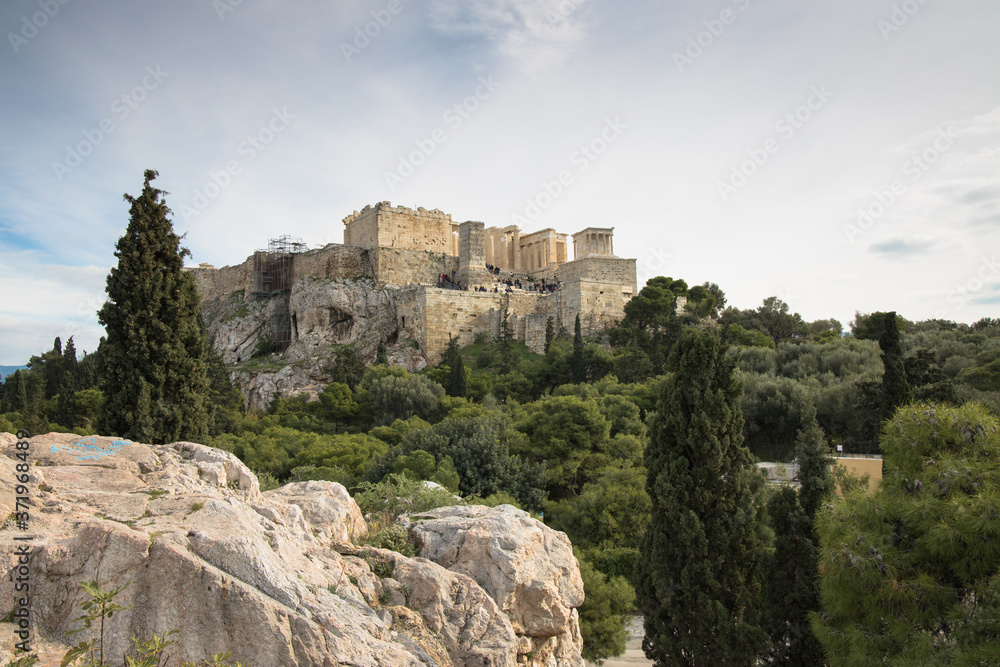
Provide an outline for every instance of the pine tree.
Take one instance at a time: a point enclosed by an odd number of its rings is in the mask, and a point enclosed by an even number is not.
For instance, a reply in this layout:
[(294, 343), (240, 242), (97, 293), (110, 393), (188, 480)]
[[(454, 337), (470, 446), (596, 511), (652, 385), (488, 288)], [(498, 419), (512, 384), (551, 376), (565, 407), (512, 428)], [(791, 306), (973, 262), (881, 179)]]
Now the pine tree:
[(555, 337), (554, 322), (554, 318), (550, 316), (546, 321), (545, 337), (544, 350), (544, 354), (548, 354), (551, 344)]
[(586, 381), (586, 366), (583, 354), (584, 345), (582, 336), (580, 316), (578, 312), (575, 319), (573, 347), (573, 354), (571, 362), (571, 375), (573, 383), (579, 384)]
[(908, 405), (881, 431), (886, 473), (875, 490), (853, 492), (817, 512), (816, 524), (820, 550), (822, 614), (813, 617), (813, 627), (834, 667), (854, 665), (996, 665), (1000, 649), (1000, 539), (1000, 423), (988, 409), (971, 402), (959, 407), (936, 404)]
[(649, 445), (646, 450), (647, 490), (652, 502), (651, 521), (643, 542), (635, 576), (638, 605), (645, 621), (644, 653), (658, 665), (709, 666), (752, 665), (767, 640), (754, 611), (760, 589), (757, 523), (757, 500), (752, 481), (755, 473), (749, 451), (743, 445), (743, 417), (740, 405), (742, 390), (735, 374), (734, 360), (727, 358), (723, 344), (709, 332), (691, 330), (682, 335), (670, 355), (667, 368), (674, 373), (662, 388)]
[(891, 419), (896, 409), (912, 401), (912, 394), (907, 379), (904, 367), (899, 337), (899, 331), (895, 312), (884, 313), (883, 320), (884, 324), (882, 333), (878, 340), (884, 369), (882, 385), (882, 408), (881, 417), (883, 421)]
[(198, 440), (206, 436), (208, 425), (207, 399), (209, 386), (200, 316), (199, 296), (192, 276), (182, 271), (183, 258), (190, 253), (180, 247), (180, 237), (174, 233), (162, 192), (151, 185), (158, 173), (148, 169), (144, 174), (144, 187), (139, 197), (125, 196), (130, 205), (130, 220), (125, 234), (116, 245), (118, 264), (109, 274), (106, 289), (108, 300), (98, 313), (100, 323), (105, 326), (107, 336), (100, 346), (101, 363), (100, 384), (104, 397), (98, 427), (100, 432), (149, 443), (165, 443), (180, 440)]
[(449, 366), (449, 373), (445, 387), (447, 394), (456, 397), (468, 397), (468, 384), (464, 362), (460, 351), (458, 347), (458, 338), (452, 338), (449, 333), (449, 344), (443, 356), (443, 363)]

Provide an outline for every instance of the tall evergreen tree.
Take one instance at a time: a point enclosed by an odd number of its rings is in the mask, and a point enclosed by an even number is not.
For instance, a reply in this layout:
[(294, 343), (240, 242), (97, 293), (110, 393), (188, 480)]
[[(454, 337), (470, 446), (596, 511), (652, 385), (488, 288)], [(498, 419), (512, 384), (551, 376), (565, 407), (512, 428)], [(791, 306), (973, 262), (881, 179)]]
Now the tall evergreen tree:
[(75, 345), (72, 335), (64, 346), (63, 355), (63, 365), (62, 370), (64, 374), (69, 373), (73, 375), (74, 383), (77, 380), (78, 364)]
[(387, 349), (384, 341), (380, 341), (377, 347), (376, 353), (375, 364), (378, 365), (388, 365)]
[(56, 422), (60, 425), (69, 429), (75, 428), (76, 422), (77, 404), (76, 399), (77, 383), (76, 379), (77, 373), (77, 361), (74, 341), (71, 335), (63, 350), (62, 363), (62, 375), (59, 381)]
[(496, 339), (496, 344), (500, 360), (499, 374), (504, 375), (508, 374), (515, 370), (517, 366), (517, 356), (514, 347), (514, 335), (512, 330), (508, 321), (508, 311), (505, 307), (502, 312), (499, 335)]
[(801, 418), (806, 427), (799, 432), (796, 442), (796, 453), (799, 469), (798, 475), (800, 483), (799, 501), (808, 518), (810, 527), (821, 504), (834, 493), (835, 485), (830, 468), (832, 461), (829, 448), (824, 439), (823, 432), (816, 420), (816, 408), (811, 402)]
[(897, 408), (912, 401), (912, 394), (906, 376), (900, 343), (900, 336), (895, 312), (884, 313), (882, 332), (878, 340), (884, 369), (882, 385), (882, 394), (881, 417), (882, 421), (891, 419)]
[(8, 377), (5, 383), (5, 397), (8, 411), (26, 413), (28, 402), (26, 388), (23, 375), (21, 370), (17, 370), (14, 374)]
[(449, 333), (449, 342), (443, 357), (443, 363), (449, 366), (449, 373), (445, 387), (447, 394), (456, 397), (468, 397), (468, 384), (464, 362), (458, 346), (458, 338), (452, 338)]
[(207, 334), (203, 331), (205, 341), (208, 379), (209, 383), (209, 435), (214, 436), (234, 432), (238, 427), (238, 416), (242, 413), (244, 406), (244, 398), (242, 392), (232, 381), (228, 370), (221, 355), (216, 351)]
[(544, 350), (544, 354), (548, 354), (551, 344), (555, 337), (554, 322), (554, 318), (550, 316), (546, 321), (545, 337)]
[(651, 521), (643, 542), (636, 572), (636, 593), (645, 624), (644, 653), (659, 666), (752, 666), (767, 639), (758, 622), (755, 606), (760, 590), (757, 521), (757, 498), (752, 481), (755, 473), (750, 453), (743, 445), (743, 418), (740, 405), (742, 389), (735, 375), (735, 360), (727, 358), (724, 345), (710, 332), (688, 330), (674, 346), (667, 364), (673, 375), (663, 384), (645, 460), (648, 492), (652, 502)]
[(774, 552), (766, 560), (762, 621), (764, 627), (770, 636), (770, 644), (761, 657), (762, 664), (775, 665), (820, 667), (825, 663), (823, 650), (810, 625), (810, 613), (820, 611), (818, 572), (818, 551), (813, 535), (812, 522), (800, 503), (796, 491), (789, 487), (783, 487), (774, 492), (768, 503), (768, 512), (775, 535)]
[(571, 371), (572, 381), (577, 384), (586, 382), (586, 364), (584, 358), (584, 345), (582, 336), (580, 314), (578, 313), (575, 318), (573, 348), (573, 354), (571, 362)]
[(99, 355), (97, 351), (88, 353), (85, 350), (84, 355), (77, 365), (76, 374), (77, 386), (78, 390), (91, 389), (98, 388), (98, 379), (97, 372), (99, 365)]
[(207, 433), (209, 384), (200, 316), (199, 296), (192, 275), (182, 271), (183, 258), (190, 253), (180, 246), (180, 237), (174, 233), (162, 192), (151, 185), (158, 173), (148, 169), (144, 174), (144, 187), (139, 197), (124, 196), (130, 205), (130, 220), (125, 234), (116, 245), (118, 264), (109, 274), (106, 289), (108, 300), (98, 313), (99, 322), (106, 327), (107, 337), (101, 344), (101, 387), (104, 397), (98, 427), (100, 432), (151, 443), (202, 439)]
[(834, 484), (830, 470), (829, 452), (820, 427), (816, 420), (816, 408), (810, 403), (801, 416), (805, 427), (800, 430), (796, 442), (796, 449), (801, 487), (798, 493), (788, 488), (779, 489), (769, 500), (768, 511), (775, 536), (774, 550), (765, 569), (763, 623), (771, 638), (770, 647), (761, 657), (764, 664), (796, 666), (801, 665), (820, 666), (824, 664), (823, 650), (810, 625), (810, 614), (820, 611), (818, 549), (813, 523), (817, 509), (834, 492)]

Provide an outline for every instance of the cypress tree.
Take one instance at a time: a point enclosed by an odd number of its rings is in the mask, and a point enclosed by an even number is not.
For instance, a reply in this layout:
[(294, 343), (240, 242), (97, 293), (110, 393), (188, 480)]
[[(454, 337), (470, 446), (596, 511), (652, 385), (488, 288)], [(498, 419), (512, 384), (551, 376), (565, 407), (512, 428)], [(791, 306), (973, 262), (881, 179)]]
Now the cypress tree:
[(810, 613), (820, 611), (818, 559), (818, 547), (813, 523), (818, 508), (834, 491), (834, 483), (830, 469), (829, 451), (817, 422), (815, 406), (810, 403), (803, 413), (804, 428), (800, 430), (796, 442), (796, 449), (801, 487), (798, 494), (787, 488), (781, 489), (772, 496), (768, 504), (768, 512), (775, 535), (774, 552), (766, 569), (763, 622), (771, 638), (771, 645), (762, 658), (766, 665), (824, 665), (824, 656), (821, 645), (813, 633), (809, 619)]
[(452, 338), (449, 333), (449, 344), (443, 356), (443, 362), (449, 366), (449, 374), (445, 388), (448, 395), (456, 397), (468, 397), (468, 385), (464, 363), (462, 356), (458, 347), (458, 338)]
[(387, 350), (384, 341), (380, 341), (377, 347), (375, 361), (375, 365), (388, 365)]
[(896, 409), (912, 401), (912, 394), (907, 380), (902, 357), (896, 313), (890, 312), (883, 315), (883, 330), (878, 342), (881, 350), (881, 356), (884, 368), (882, 387), (882, 410), (881, 415), (882, 421), (891, 419)]
[(583, 351), (584, 347), (581, 329), (581, 322), (579, 313), (575, 317), (573, 348), (573, 354), (571, 362), (571, 371), (572, 381), (577, 384), (582, 383), (586, 381), (586, 365), (584, 360)]
[[(52, 350), (40, 356), (37, 369), (44, 381), (44, 393), (43, 398), (47, 400), (53, 397), (58, 393), (62, 378), (64, 362), (63, 349), (61, 338), (55, 337)], [(32, 370), (36, 372), (36, 367), (33, 363)]]
[(78, 362), (76, 354), (75, 344), (71, 335), (64, 348), (63, 355), (63, 363), (62, 370), (64, 375), (68, 373), (73, 376), (74, 384), (76, 384), (78, 369)]
[(544, 354), (548, 354), (551, 344), (555, 337), (554, 322), (554, 318), (550, 316), (546, 321)]
[(505, 307), (502, 312), (499, 335), (496, 340), (497, 349), (499, 354), (500, 362), (499, 375), (505, 375), (510, 373), (517, 368), (517, 361), (516, 352), (514, 348), (514, 336), (508, 321), (508, 311)]
[(190, 253), (180, 246), (180, 237), (174, 233), (167, 206), (162, 197), (165, 193), (150, 185), (158, 173), (148, 169), (144, 174), (144, 187), (139, 197), (124, 196), (130, 205), (130, 220), (125, 234), (116, 245), (117, 266), (108, 275), (106, 290), (108, 299), (97, 315), (107, 334), (99, 349), (101, 357), (100, 387), (105, 395), (97, 427), (101, 433), (152, 443), (165, 443), (180, 440), (198, 440), (207, 434), (208, 422), (207, 396), (209, 390), (198, 293), (192, 275), (182, 271), (183, 258)]
[(72, 335), (67, 342), (63, 351), (62, 362), (62, 376), (59, 382), (56, 420), (62, 426), (69, 429), (75, 428), (77, 407), (76, 397), (77, 385), (76, 379), (77, 369), (77, 361), (74, 341)]
[(822, 430), (816, 420), (816, 407), (810, 403), (803, 414), (803, 422), (807, 427), (799, 431), (796, 443), (796, 455), (799, 467), (798, 477), (801, 485), (799, 496), (799, 501), (811, 524), (821, 503), (834, 493), (835, 485), (830, 468), (832, 461), (829, 449), (825, 442)]
[(17, 412), (26, 413), (28, 404), (26, 388), (21, 370), (17, 370), (11, 377), (10, 375), (5, 383), (5, 398), (8, 410), (12, 412)]
[(734, 359), (727, 359), (724, 345), (710, 332), (689, 330), (677, 341), (667, 362), (672, 375), (663, 385), (645, 459), (648, 492), (652, 502), (651, 521), (643, 542), (636, 572), (636, 593), (645, 624), (644, 653), (658, 665), (709, 666), (753, 665), (767, 638), (756, 617), (755, 604), (760, 591), (757, 522), (757, 497), (752, 483), (755, 472), (749, 450), (743, 446), (744, 421), (740, 405), (742, 389), (735, 375)]
[(767, 559), (762, 620), (771, 640), (767, 651), (761, 656), (763, 665), (776, 665), (821, 667), (824, 663), (823, 650), (810, 625), (810, 613), (820, 611), (818, 571), (818, 552), (811, 520), (800, 503), (796, 491), (789, 487), (782, 487), (773, 494), (768, 503), (768, 511), (775, 535), (774, 552)]

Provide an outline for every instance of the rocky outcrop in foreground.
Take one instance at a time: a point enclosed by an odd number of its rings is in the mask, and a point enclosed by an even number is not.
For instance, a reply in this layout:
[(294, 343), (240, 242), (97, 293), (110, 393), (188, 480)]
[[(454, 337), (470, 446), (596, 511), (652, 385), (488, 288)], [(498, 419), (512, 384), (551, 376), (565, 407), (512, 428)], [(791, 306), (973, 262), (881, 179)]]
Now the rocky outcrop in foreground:
[[(181, 630), (165, 655), (169, 666), (227, 651), (237, 660), (253, 666), (460, 667), (583, 666), (577, 608), (584, 599), (579, 570), (567, 538), (512, 507), (452, 507), (400, 518), (422, 556), (414, 558), (362, 546), (368, 530), (361, 512), (342, 486), (328, 482), (303, 482), (262, 493), (254, 475), (232, 454), (194, 443), (151, 446), (108, 438), (50, 434), (31, 439), (30, 528), (26, 533), (8, 521), (0, 535), (9, 573), (16, 565), (14, 537), (31, 535), (32, 636), (44, 666), (57, 664), (69, 645), (90, 638), (86, 633), (66, 638), (88, 597), (78, 584), (96, 579), (105, 590), (128, 584), (117, 601), (132, 607), (112, 617), (105, 635), (107, 655), (122, 656), (130, 647), (129, 637)], [(7, 517), (15, 510), (15, 437), (0, 433), (0, 512)], [(15, 608), (13, 576), (0, 579), (0, 611)], [(12, 624), (0, 624), (0, 662), (6, 662), (14, 643)]]

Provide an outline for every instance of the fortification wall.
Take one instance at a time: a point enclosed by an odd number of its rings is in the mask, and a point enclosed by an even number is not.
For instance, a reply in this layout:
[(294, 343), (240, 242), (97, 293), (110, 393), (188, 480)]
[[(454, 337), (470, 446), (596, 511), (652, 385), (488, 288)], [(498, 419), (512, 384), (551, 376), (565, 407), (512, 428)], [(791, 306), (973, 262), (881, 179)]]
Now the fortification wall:
[(401, 286), (409, 284), (437, 284), (441, 274), (451, 275), (452, 271), (457, 271), (460, 258), (448, 254), (383, 247), (373, 252), (378, 280), (383, 283)]
[(309, 277), (320, 279), (344, 279), (364, 276), (373, 277), (373, 264), (368, 260), (364, 248), (347, 246), (336, 244), (329, 244), (325, 247), (294, 255), (293, 264), (293, 284), (304, 278)]
[(345, 229), (344, 244), (367, 248), (383, 247), (426, 251), (443, 254), (453, 254), (455, 245), (451, 216), (437, 209), (429, 210), (422, 208), (412, 209), (400, 206), (394, 208), (390, 202), (380, 202), (373, 207), (369, 205), (344, 219)]
[[(425, 286), (414, 286), (401, 292), (397, 312), (400, 319), (399, 324), (416, 339), (432, 364), (439, 362), (450, 337), (457, 337), (461, 346), (473, 344), (477, 332), (487, 332), (492, 338), (499, 334), (503, 310), (508, 307), (508, 321), (516, 339), (522, 341), (533, 330), (529, 323), (541, 304), (546, 302), (555, 303), (555, 297), (526, 292), (502, 293), (491, 293), (452, 290)], [(547, 315), (541, 315), (541, 346), (544, 347), (544, 328)]]
[(360, 212), (356, 212), (344, 219), (345, 226), (344, 237), (344, 245), (366, 248), (373, 248), (378, 247), (379, 227), (378, 213), (381, 203), (375, 207), (367, 206)]
[(562, 264), (558, 267), (557, 274), (558, 280), (567, 283), (577, 280), (584, 280), (621, 286), (618, 292), (625, 292), (630, 296), (637, 294), (636, 260), (607, 256), (590, 256)]
[(217, 269), (187, 269), (193, 276), (203, 300), (208, 301), (225, 297), (237, 290), (248, 290), (252, 284), (252, 269), (253, 257), (251, 256), (241, 264), (233, 266), (228, 266)]

